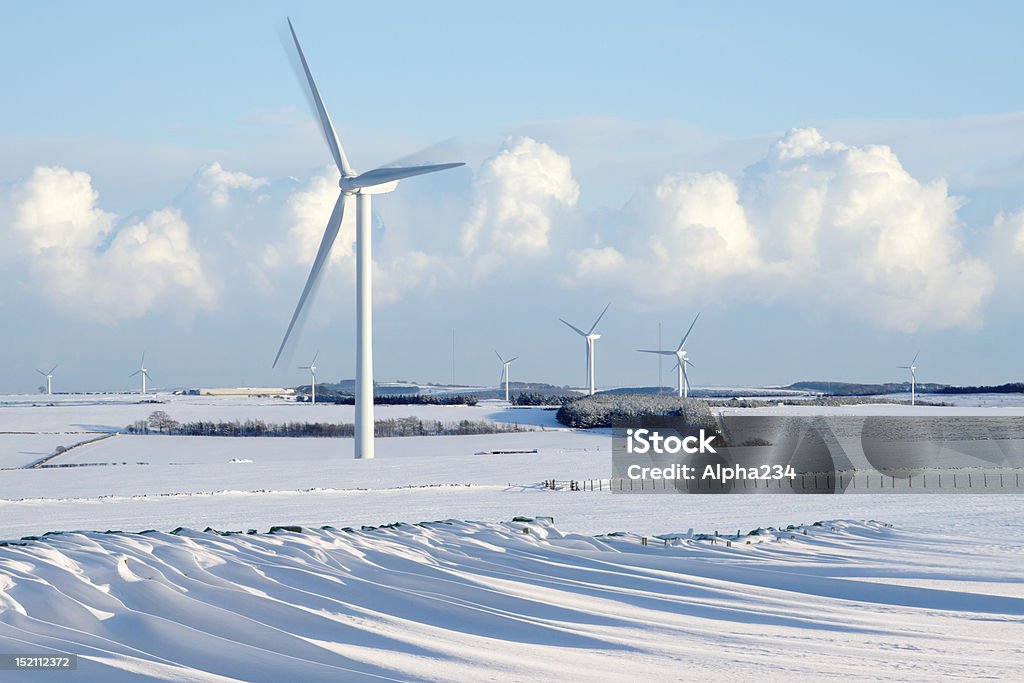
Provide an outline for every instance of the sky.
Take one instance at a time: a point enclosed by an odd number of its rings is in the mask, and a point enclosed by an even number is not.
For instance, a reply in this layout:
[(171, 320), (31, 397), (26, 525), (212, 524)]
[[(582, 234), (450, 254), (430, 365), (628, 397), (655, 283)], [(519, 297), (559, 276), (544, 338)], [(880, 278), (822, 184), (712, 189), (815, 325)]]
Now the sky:
[(142, 351), (156, 386), (297, 385), (315, 352), (325, 381), (354, 375), (354, 225), (347, 219), (292, 358), (270, 368), (337, 193), (337, 175), (296, 71), (284, 20), (291, 16), (345, 149), (358, 171), (390, 163), (466, 161), (462, 169), (410, 180), (374, 203), (376, 379), (495, 384), (502, 370), (492, 350), (518, 357), (512, 378), (579, 386), (585, 379), (584, 342), (557, 319), (586, 328), (610, 301), (597, 346), (598, 386), (653, 385), (658, 361), (637, 348), (673, 347), (697, 311), (702, 315), (687, 344), (695, 386), (775, 385), (810, 379), (875, 382), (905, 380), (900, 369), (920, 349), (918, 380), (972, 385), (1019, 380), (1024, 244), (1024, 89), (1019, 87), (1020, 3), (644, 3), (629, 10), (610, 2), (431, 3), (187, 2), (168, 4), (43, 2), (7, 4), (0, 55), (5, 71), (0, 101), (0, 315), (3, 323), (0, 392), (35, 391), (42, 379), (33, 370), (57, 364), (56, 391), (107, 391), (131, 388)]

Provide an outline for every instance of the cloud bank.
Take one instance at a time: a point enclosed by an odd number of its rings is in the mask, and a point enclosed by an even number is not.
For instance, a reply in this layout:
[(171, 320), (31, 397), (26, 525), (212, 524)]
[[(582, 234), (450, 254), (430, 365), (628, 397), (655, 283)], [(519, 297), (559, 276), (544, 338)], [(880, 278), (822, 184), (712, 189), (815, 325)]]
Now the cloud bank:
[(161, 209), (118, 225), (116, 217), (97, 206), (99, 197), (88, 174), (56, 167), (37, 167), (29, 179), (13, 187), (5, 204), (9, 207), (0, 223), (0, 233), (8, 247), (8, 267), (24, 269), (30, 288), (43, 294), (55, 307), (75, 316), (110, 322), (141, 316), (157, 307), (172, 306), (179, 310), (211, 309), (217, 301), (216, 290), (204, 271), (200, 254), (191, 246), (189, 226), (176, 208)]
[[(432, 204), (413, 192), (400, 191), (375, 204), (375, 298), (384, 305), (427, 293), (467, 286), (505, 296), (510, 272), (527, 273), (526, 294), (542, 295), (585, 287), (603, 295), (625, 292), (631, 303), (652, 308), (691, 310), (700, 305), (787, 301), (849, 314), (880, 328), (902, 331), (980, 326), (997, 274), (965, 246), (959, 211), (963, 203), (941, 179), (921, 180), (910, 174), (890, 147), (850, 145), (826, 139), (815, 129), (795, 129), (773, 143), (762, 158), (738, 175), (680, 170), (637, 182), (628, 201), (619, 206), (582, 205), (571, 159), (550, 145), (527, 136), (510, 138), (468, 177), (450, 174), (445, 195)], [(253, 284), (268, 293), (302, 281), (312, 261), (337, 194), (337, 170), (329, 169), (304, 180), (268, 180), (212, 163), (201, 168), (181, 196), (165, 208), (122, 220), (102, 209), (88, 173), (44, 166), (4, 194), (0, 230), (29, 281), (57, 308), (111, 322), (169, 309), (212, 310), (251, 295)], [(335, 274), (323, 295), (351, 297), (355, 216), (352, 210), (345, 218), (330, 261)], [(1004, 251), (1024, 255), (1024, 213), (999, 216)]]
[(982, 261), (969, 255), (961, 243), (957, 211), (963, 200), (950, 196), (944, 180), (922, 182), (911, 176), (888, 146), (856, 147), (826, 140), (814, 129), (791, 130), (773, 145), (764, 159), (749, 167), (740, 181), (718, 173), (672, 175), (649, 187), (640, 187), (608, 231), (610, 246), (578, 250), (572, 255), (574, 278), (614, 283), (640, 297), (653, 293), (663, 297), (711, 297), (726, 304), (747, 298), (790, 299), (846, 311), (881, 327), (910, 333), (921, 328), (977, 327), (981, 322), (983, 306), (994, 289), (994, 274)]

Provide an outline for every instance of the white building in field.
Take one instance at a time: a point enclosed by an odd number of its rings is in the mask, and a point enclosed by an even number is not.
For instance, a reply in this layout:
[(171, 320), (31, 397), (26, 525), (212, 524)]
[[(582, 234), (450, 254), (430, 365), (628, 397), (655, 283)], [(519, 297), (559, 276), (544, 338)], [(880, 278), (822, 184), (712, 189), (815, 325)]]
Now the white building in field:
[(269, 388), (247, 387), (240, 387), (238, 388), (206, 388), (197, 390), (199, 395), (216, 396), (238, 396), (259, 397), (282, 396), (295, 396), (295, 390), (291, 388)]

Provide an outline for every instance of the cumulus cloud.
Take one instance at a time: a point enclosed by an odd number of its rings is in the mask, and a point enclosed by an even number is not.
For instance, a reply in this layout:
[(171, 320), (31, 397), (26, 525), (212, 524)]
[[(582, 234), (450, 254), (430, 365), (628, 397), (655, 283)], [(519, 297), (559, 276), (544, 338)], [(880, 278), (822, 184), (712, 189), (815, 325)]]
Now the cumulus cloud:
[[(638, 305), (664, 307), (757, 300), (788, 300), (850, 313), (882, 327), (906, 331), (976, 325), (994, 286), (993, 267), (972, 256), (961, 242), (960, 199), (951, 195), (945, 181), (913, 178), (889, 147), (828, 141), (815, 129), (792, 130), (770, 145), (765, 156), (736, 178), (720, 172), (675, 172), (638, 183), (624, 206), (579, 207), (580, 190), (569, 158), (551, 146), (529, 137), (511, 138), (454, 191), (422, 194), (402, 190), (375, 203), (374, 247), (375, 297), (380, 303), (396, 303), (411, 293), (465, 286), (467, 273), (478, 288), (504, 287), (512, 263), (520, 281), (547, 291), (578, 286), (627, 292)], [(338, 193), (338, 172), (332, 167), (306, 180), (270, 181), (212, 163), (201, 168), (174, 206), (125, 221), (102, 209), (89, 175), (60, 168), (41, 168), (6, 196), (9, 209), (1, 227), (13, 251), (22, 254), (33, 284), (63, 307), (109, 319), (137, 316), (174, 300), (193, 308), (213, 308), (219, 296), (209, 273), (220, 273), (224, 280), (280, 292), (283, 274), (299, 283), (313, 260)], [(333, 248), (327, 290), (348, 295), (354, 271), (355, 207), (352, 201)], [(1024, 212), (996, 218), (1003, 254), (1024, 254)], [(389, 232), (386, 218), (395, 220), (397, 230)]]
[(37, 167), (30, 178), (14, 188), (9, 199), (11, 218), (0, 222), (0, 230), (9, 245), (9, 253), (20, 257), (17, 262), (25, 267), (34, 287), (58, 306), (76, 314), (110, 322), (143, 315), (158, 306), (173, 302), (177, 311), (213, 307), (217, 294), (202, 268), (200, 256), (190, 243), (189, 227), (177, 210), (169, 209), (152, 212), (117, 229), (115, 216), (97, 207), (98, 195), (88, 174), (57, 167)]
[[(312, 178), (309, 182), (290, 193), (284, 201), (282, 220), (287, 232), (286, 239), (268, 246), (264, 253), (264, 262), (267, 266), (276, 267), (283, 265), (303, 265), (307, 267), (312, 264), (339, 193), (338, 184), (340, 174), (332, 167)], [(331, 254), (331, 263), (347, 262), (354, 268), (355, 210), (355, 199), (351, 198)]]
[(207, 197), (212, 206), (219, 208), (226, 208), (231, 202), (232, 193), (239, 190), (250, 191), (255, 191), (267, 185), (267, 179), (254, 177), (242, 172), (234, 172), (225, 170), (217, 161), (205, 166), (198, 172), (194, 182), (197, 190), (202, 194)]
[(549, 248), (552, 229), (558, 219), (565, 216), (565, 210), (576, 206), (579, 196), (579, 186), (573, 178), (570, 160), (547, 145), (527, 137), (509, 139), (498, 154), (484, 162), (476, 175), (473, 185), (473, 204), (462, 230), (461, 243), (464, 253), (486, 259), (501, 254), (544, 254)]
[(600, 277), (641, 294), (652, 289), (664, 295), (712, 294), (720, 299), (766, 296), (789, 297), (848, 310), (883, 327), (910, 332), (923, 327), (941, 328), (978, 325), (983, 305), (994, 288), (994, 275), (982, 262), (968, 255), (960, 242), (957, 212), (963, 201), (950, 195), (944, 181), (921, 182), (909, 174), (888, 146), (857, 147), (826, 140), (815, 129), (792, 130), (772, 146), (766, 158), (749, 168), (740, 184), (720, 173), (672, 175), (649, 187), (639, 188), (610, 233), (619, 235), (618, 245), (578, 250), (574, 255), (576, 275)]
[(1015, 254), (1020, 255), (1024, 255), (1024, 209), (1013, 214), (1001, 214), (997, 216), (996, 223), (997, 228), (1002, 225), (1008, 225), (1012, 233), (1012, 249)]

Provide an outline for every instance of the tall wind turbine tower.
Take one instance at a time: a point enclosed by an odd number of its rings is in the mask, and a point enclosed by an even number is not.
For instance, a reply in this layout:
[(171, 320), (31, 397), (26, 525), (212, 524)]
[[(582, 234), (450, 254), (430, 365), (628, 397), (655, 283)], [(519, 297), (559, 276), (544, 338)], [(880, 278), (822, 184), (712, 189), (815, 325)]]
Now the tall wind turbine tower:
[(510, 399), (509, 384), (509, 368), (512, 362), (518, 359), (518, 357), (514, 357), (506, 361), (496, 350), (494, 351), (502, 364), (502, 373), (499, 382), (504, 381), (505, 389), (505, 399), (508, 403)]
[(595, 332), (596, 327), (610, 306), (610, 301), (587, 332), (560, 318), (562, 322), (577, 333), (585, 338), (586, 342), (586, 360), (587, 384), (590, 396), (595, 393), (595, 342), (602, 336)]
[[(463, 162), (404, 167), (384, 167), (357, 174), (350, 165), (317, 88), (289, 18), (288, 24), (331, 155), (340, 174), (339, 187), (340, 191), (307, 280), (274, 362), (275, 367), (294, 327), (316, 284), (340, 229), (344, 213), (355, 201), (356, 219), (356, 378), (354, 455), (358, 459), (368, 459), (374, 456), (372, 333), (372, 253), (371, 248), (372, 196), (393, 191), (400, 180), (416, 176), (461, 166)], [(352, 61), (345, 68), (373, 68), (369, 63), (359, 63)]]
[(916, 361), (919, 355), (919, 351), (918, 350), (909, 366), (897, 366), (901, 369), (910, 369), (912, 389), (912, 406), (916, 405)]
[(310, 371), (311, 375), (311, 402), (314, 406), (316, 402), (316, 371), (317, 369), (316, 362), (318, 355), (318, 350), (315, 354), (313, 359), (309, 365), (305, 366), (299, 366), (299, 369), (306, 369)]
[(137, 375), (141, 375), (141, 394), (147, 394), (147, 379), (151, 379), (145, 366), (145, 353), (143, 353), (139, 369), (128, 377), (133, 377)]
[(668, 350), (646, 350), (642, 349), (637, 351), (647, 353), (676, 356), (677, 384), (678, 397), (688, 398), (688, 390), (689, 386), (686, 365), (694, 367), (688, 358), (684, 346), (700, 314), (699, 312), (695, 317), (682, 339), (676, 350), (672, 351)]
[(53, 374), (58, 365), (54, 365), (48, 372), (36, 369), (36, 372), (45, 377), (47, 382), (47, 395), (52, 395), (52, 382)]

